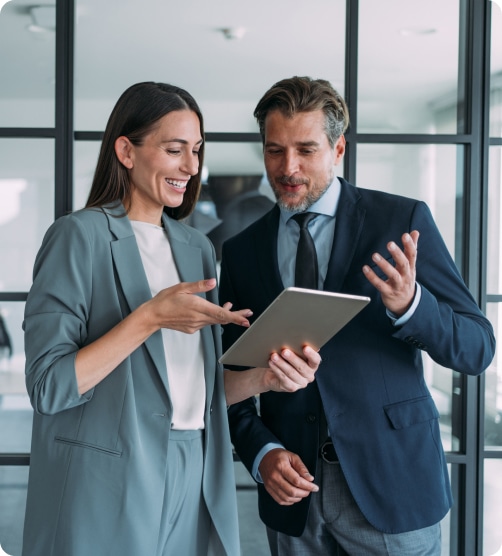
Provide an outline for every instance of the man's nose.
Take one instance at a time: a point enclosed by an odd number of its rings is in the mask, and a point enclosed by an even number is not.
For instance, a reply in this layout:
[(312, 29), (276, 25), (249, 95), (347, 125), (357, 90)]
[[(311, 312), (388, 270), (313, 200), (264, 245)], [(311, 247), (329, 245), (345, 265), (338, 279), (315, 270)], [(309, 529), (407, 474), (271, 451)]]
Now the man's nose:
[(290, 176), (298, 172), (299, 168), (299, 162), (298, 157), (295, 153), (285, 152), (283, 156), (282, 163), (282, 171), (284, 175)]

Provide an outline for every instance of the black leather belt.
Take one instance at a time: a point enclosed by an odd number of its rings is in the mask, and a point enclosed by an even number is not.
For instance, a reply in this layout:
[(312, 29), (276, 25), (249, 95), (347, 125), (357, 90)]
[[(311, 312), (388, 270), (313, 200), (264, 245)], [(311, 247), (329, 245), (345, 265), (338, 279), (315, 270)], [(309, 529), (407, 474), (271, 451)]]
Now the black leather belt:
[(319, 451), (319, 457), (329, 464), (335, 464), (339, 463), (338, 457), (335, 450), (331, 439), (328, 439), (320, 446)]

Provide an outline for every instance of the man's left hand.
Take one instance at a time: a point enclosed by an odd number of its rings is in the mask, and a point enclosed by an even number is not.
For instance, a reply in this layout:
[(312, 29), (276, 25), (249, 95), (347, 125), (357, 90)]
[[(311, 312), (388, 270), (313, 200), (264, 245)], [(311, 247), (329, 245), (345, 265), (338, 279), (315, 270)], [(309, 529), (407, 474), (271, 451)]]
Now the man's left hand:
[(398, 247), (396, 243), (392, 241), (387, 244), (387, 248), (395, 263), (395, 267), (378, 253), (374, 253), (372, 257), (374, 262), (387, 277), (387, 280), (382, 280), (367, 264), (362, 269), (368, 281), (380, 292), (385, 307), (399, 318), (408, 310), (414, 299), (416, 288), (416, 270), (417, 248), (419, 232), (415, 230), (410, 233), (406, 233), (402, 235), (403, 250)]

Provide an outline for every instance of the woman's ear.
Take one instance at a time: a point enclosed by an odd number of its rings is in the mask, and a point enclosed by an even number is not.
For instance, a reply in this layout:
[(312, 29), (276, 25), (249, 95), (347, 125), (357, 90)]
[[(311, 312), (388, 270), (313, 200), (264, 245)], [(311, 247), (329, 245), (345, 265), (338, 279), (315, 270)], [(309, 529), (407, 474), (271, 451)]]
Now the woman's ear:
[(132, 155), (133, 147), (129, 139), (125, 136), (121, 136), (116, 139), (114, 146), (115, 152), (119, 161), (128, 169), (133, 169), (133, 162)]

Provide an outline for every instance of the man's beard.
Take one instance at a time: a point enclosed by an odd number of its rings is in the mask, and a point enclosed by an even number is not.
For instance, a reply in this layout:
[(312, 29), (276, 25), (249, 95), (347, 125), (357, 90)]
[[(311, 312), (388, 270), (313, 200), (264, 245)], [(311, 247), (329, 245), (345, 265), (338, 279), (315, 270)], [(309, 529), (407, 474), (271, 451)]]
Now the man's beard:
[[(280, 208), (288, 211), (303, 212), (307, 210), (318, 200), (319, 200), (329, 187), (334, 179), (332, 175), (329, 180), (323, 187), (310, 189), (304, 197), (298, 202), (298, 193), (289, 193), (276, 189), (275, 185), (271, 185), (277, 201), (277, 203)], [(305, 183), (305, 180), (299, 180), (291, 179), (286, 176), (276, 179), (279, 183), (296, 185)], [(275, 181), (271, 181), (269, 177), (269, 183), (275, 184)]]

